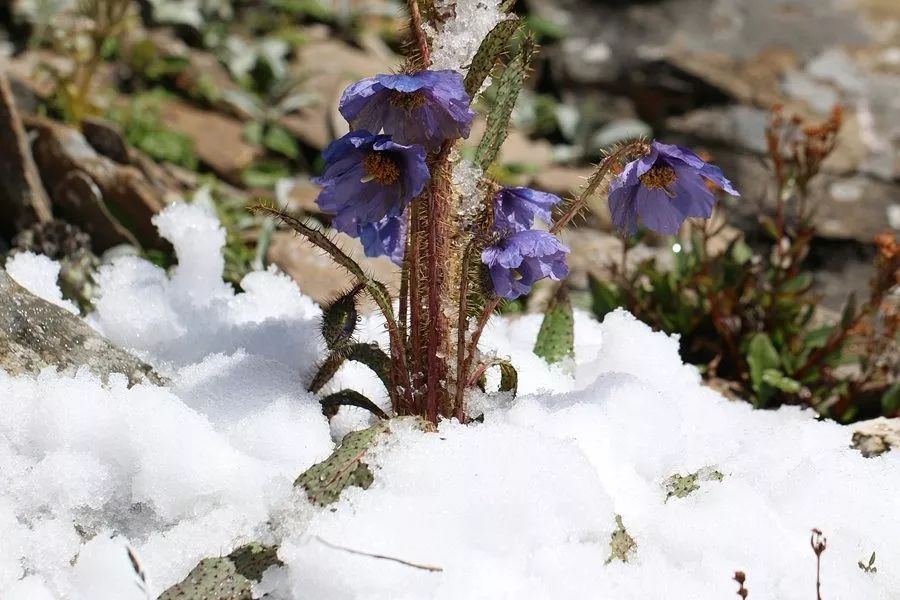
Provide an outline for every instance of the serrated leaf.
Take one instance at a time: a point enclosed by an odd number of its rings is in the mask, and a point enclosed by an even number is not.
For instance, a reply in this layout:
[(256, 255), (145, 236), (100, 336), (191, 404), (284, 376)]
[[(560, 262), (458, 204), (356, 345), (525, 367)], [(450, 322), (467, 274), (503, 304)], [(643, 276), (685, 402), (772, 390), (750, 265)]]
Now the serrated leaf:
[(509, 122), (519, 94), (524, 85), (534, 49), (534, 43), (532, 37), (527, 37), (523, 42), (517, 54), (507, 66), (501, 75), (495, 104), (489, 115), (485, 132), (475, 154), (474, 161), (482, 170), (487, 170), (488, 166), (496, 159), (500, 149), (508, 134)]
[(566, 285), (560, 285), (556, 294), (548, 306), (534, 347), (534, 353), (545, 360), (550, 364), (555, 364), (567, 358), (574, 356), (574, 320), (572, 306)]
[(390, 431), (387, 422), (381, 422), (369, 428), (349, 433), (344, 437), (340, 446), (325, 460), (311, 467), (296, 479), (294, 486), (304, 488), (311, 503), (321, 506), (325, 506), (338, 500), (342, 491), (351, 485), (367, 489), (375, 479), (368, 466), (362, 461), (369, 449), (377, 442), (378, 438)]
[(507, 49), (509, 41), (520, 26), (519, 20), (514, 18), (502, 21), (493, 28), (484, 39), (472, 61), (465, 79), (465, 88), (469, 96), (473, 96), (479, 91), (501, 56)]

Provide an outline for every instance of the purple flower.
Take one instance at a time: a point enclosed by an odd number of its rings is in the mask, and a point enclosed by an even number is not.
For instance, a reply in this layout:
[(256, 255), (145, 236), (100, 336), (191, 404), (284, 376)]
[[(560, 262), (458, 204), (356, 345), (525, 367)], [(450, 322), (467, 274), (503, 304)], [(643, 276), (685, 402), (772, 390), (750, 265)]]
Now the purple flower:
[(546, 231), (533, 230), (517, 232), (495, 244), (484, 249), (482, 253), (482, 262), (488, 266), (494, 289), (497, 295), (507, 299), (514, 299), (528, 292), (536, 281), (548, 277), (558, 281), (568, 274), (566, 259), (569, 249), (554, 236)]
[(499, 231), (513, 232), (530, 230), (536, 217), (549, 224), (551, 220), (551, 209), (562, 200), (557, 196), (549, 193), (537, 191), (526, 187), (516, 187), (514, 188), (504, 188), (495, 195), (494, 226)]
[(326, 166), (323, 175), (313, 180), (324, 187), (316, 201), (323, 211), (334, 214), (333, 225), (338, 230), (356, 237), (361, 227), (378, 223), (387, 217), (398, 216), (403, 213), (410, 201), (422, 192), (431, 176), (425, 161), (425, 150), (420, 146), (405, 146), (393, 142), (390, 136), (372, 134), (367, 131), (353, 131), (332, 143), (323, 153)]
[(731, 195), (739, 195), (719, 168), (707, 163), (690, 150), (679, 146), (663, 144), (653, 141), (649, 154), (627, 164), (622, 173), (615, 178), (610, 186), (609, 203), (613, 224), (623, 232), (632, 233), (636, 232), (638, 216), (649, 229), (665, 234), (676, 234), (685, 219), (691, 217), (709, 218), (716, 199), (705, 182), (712, 182)]
[(378, 223), (362, 225), (359, 229), (359, 236), (364, 248), (365, 254), (370, 257), (387, 256), (397, 265), (402, 265), (405, 252), (407, 221), (407, 213), (402, 214), (404, 215), (387, 217)]
[(375, 132), (383, 130), (400, 144), (421, 144), (431, 151), (438, 150), (445, 140), (468, 137), (475, 113), (470, 107), (471, 99), (465, 91), (463, 75), (451, 70), (434, 71), (426, 70), (411, 74), (382, 74), (356, 82), (346, 89), (340, 101), (340, 112), (354, 129), (364, 129)]

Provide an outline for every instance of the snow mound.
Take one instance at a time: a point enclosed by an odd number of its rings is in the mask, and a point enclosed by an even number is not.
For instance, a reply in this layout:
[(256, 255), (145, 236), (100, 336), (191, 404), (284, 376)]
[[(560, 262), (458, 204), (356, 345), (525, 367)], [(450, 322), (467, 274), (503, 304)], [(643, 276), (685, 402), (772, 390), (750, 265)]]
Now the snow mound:
[[(829, 537), (822, 564), (823, 597), (889, 600), (900, 587), (900, 527), (895, 503), (900, 494), (900, 453), (865, 459), (849, 446), (850, 430), (795, 408), (761, 413), (703, 387), (695, 369), (680, 362), (677, 339), (655, 332), (621, 310), (598, 323), (582, 312), (576, 315), (576, 361), (552, 368), (530, 351), (540, 325), (540, 316), (493, 320), (484, 336), (485, 349), (510, 358), (520, 372), (520, 396), (514, 400), (502, 395), (472, 398), (484, 415), (484, 424), (443, 423), (435, 434), (400, 423), (366, 456), (375, 478), (369, 489), (349, 488), (335, 505), (317, 509), (291, 484), (300, 473), (329, 454), (336, 438), (371, 421), (363, 411), (342, 411), (330, 427), (303, 383), (323, 350), (316, 332), (319, 310), (286, 277), (274, 272), (253, 273), (236, 293), (221, 281), (223, 232), (213, 217), (199, 206), (174, 205), (161, 214), (156, 224), (178, 251), (179, 264), (170, 274), (140, 259), (122, 257), (102, 271), (100, 298), (89, 322), (119, 344), (139, 352), (169, 376), (169, 386), (134, 385), (115, 375), (105, 384), (85, 371), (66, 377), (49, 370), (37, 376), (0, 377), (0, 598), (15, 600), (152, 598), (184, 577), (201, 558), (226, 554), (248, 540), (279, 544), (284, 567), (269, 569), (256, 591), (273, 599), (555, 599), (584, 598), (717, 600), (735, 595), (734, 571), (745, 570), (752, 598), (805, 599), (815, 592), (815, 560), (807, 537), (814, 526)], [(52, 265), (34, 257), (17, 259), (14, 277), (54, 299)], [(332, 386), (355, 386), (383, 404), (385, 397), (372, 373), (348, 364)], [(667, 480), (706, 469), (722, 474), (721, 480), (700, 481), (690, 495), (667, 497)], [(617, 514), (636, 544), (627, 561), (609, 560)], [(125, 549), (130, 546), (148, 576), (148, 595), (137, 584)], [(384, 339), (380, 320), (367, 317), (360, 325), (361, 339)], [(866, 573), (856, 565), (876, 551), (878, 573)], [(389, 557), (439, 571), (348, 552), (340, 548)]]

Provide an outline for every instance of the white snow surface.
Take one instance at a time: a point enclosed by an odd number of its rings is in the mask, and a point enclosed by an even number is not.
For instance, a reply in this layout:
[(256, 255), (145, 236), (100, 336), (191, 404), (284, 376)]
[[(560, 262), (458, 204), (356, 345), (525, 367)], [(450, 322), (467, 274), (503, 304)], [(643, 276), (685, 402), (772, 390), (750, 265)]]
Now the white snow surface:
[(483, 40), (496, 24), (508, 17), (500, 9), (501, 0), (456, 0), (452, 3), (445, 0), (437, 0), (436, 9), (453, 15), (443, 23), (440, 32), (432, 32), (432, 68), (436, 70), (451, 69), (465, 73)]
[[(167, 386), (128, 385), (123, 376), (104, 383), (86, 372), (13, 377), (0, 372), (0, 594), (4, 600), (65, 598), (91, 600), (152, 598), (184, 577), (201, 558), (225, 554), (247, 541), (278, 542), (284, 567), (270, 569), (256, 589), (275, 600), (302, 599), (721, 599), (735, 596), (734, 571), (745, 570), (751, 598), (806, 599), (815, 595), (815, 558), (808, 542), (812, 527), (823, 529), (829, 541), (822, 562), (823, 596), (830, 599), (888, 600), (900, 589), (899, 452), (867, 460), (849, 446), (850, 430), (795, 408), (764, 412), (727, 400), (702, 385), (696, 370), (679, 360), (677, 339), (656, 333), (621, 310), (599, 323), (581, 312), (576, 317), (577, 358), (574, 364), (550, 367), (530, 351), (541, 317), (492, 320), (483, 346), (511, 359), (520, 373), (519, 398), (480, 395), (471, 401), (485, 416), (483, 424), (443, 423), (437, 433), (424, 433), (401, 422), (367, 457), (376, 478), (370, 489), (349, 488), (331, 508), (315, 508), (291, 485), (296, 476), (331, 452), (336, 438), (371, 421), (361, 410), (343, 411), (329, 424), (303, 386), (322, 350), (317, 332), (319, 310), (284, 276), (271, 271), (250, 274), (237, 294), (221, 281), (223, 232), (213, 216), (198, 206), (174, 205), (156, 223), (178, 252), (179, 266), (170, 274), (137, 258), (119, 258), (101, 276), (102, 295), (89, 322), (115, 342), (138, 352), (171, 380)], [(709, 467), (720, 470), (725, 480), (705, 482), (691, 496), (666, 500), (665, 479)], [(42, 296), (59, 299), (47, 282), (48, 264), (26, 257), (14, 266), (16, 279)], [(629, 562), (607, 562), (617, 513), (638, 545)], [(331, 387), (352, 385), (385, 403), (376, 379), (360, 367), (346, 366)], [(435, 572), (337, 550), (328, 544), (442, 568)], [(136, 585), (125, 547), (131, 546), (148, 577), (148, 593)], [(371, 317), (360, 324), (362, 338), (382, 339), (381, 324)], [(876, 553), (878, 573), (864, 573), (856, 564)]]

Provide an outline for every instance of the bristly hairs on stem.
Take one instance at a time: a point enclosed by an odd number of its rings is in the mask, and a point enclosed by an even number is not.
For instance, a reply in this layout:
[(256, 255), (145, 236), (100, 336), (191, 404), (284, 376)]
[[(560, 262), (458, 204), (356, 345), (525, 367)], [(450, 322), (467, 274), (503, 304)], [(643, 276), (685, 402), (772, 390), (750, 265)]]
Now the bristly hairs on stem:
[(550, 233), (557, 233), (573, 220), (584, 209), (589, 198), (593, 196), (604, 182), (612, 169), (618, 166), (622, 160), (646, 154), (649, 148), (646, 140), (640, 139), (614, 148), (610, 151), (588, 180), (586, 184), (577, 196), (569, 202), (564, 213), (553, 225), (550, 229)]
[[(391, 297), (383, 283), (367, 275), (360, 266), (343, 251), (326, 233), (316, 226), (309, 225), (287, 214), (283, 211), (270, 206), (259, 204), (251, 207), (252, 211), (273, 216), (286, 224), (313, 244), (323, 250), (339, 265), (349, 272), (359, 283), (364, 285), (367, 293), (378, 306), (384, 318), (390, 339), (391, 355), (395, 363), (391, 370), (395, 379), (393, 386), (402, 386), (405, 397), (412, 393), (412, 388), (408, 366), (404, 339), (400, 336), (400, 330), (393, 312)], [(412, 398), (405, 398), (410, 403)]]
[(407, 0), (407, 4), (410, 15), (410, 29), (415, 41), (414, 52), (410, 53), (409, 57), (410, 67), (417, 67), (420, 69), (427, 69), (431, 64), (431, 58), (428, 38), (425, 30), (419, 0)]

